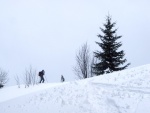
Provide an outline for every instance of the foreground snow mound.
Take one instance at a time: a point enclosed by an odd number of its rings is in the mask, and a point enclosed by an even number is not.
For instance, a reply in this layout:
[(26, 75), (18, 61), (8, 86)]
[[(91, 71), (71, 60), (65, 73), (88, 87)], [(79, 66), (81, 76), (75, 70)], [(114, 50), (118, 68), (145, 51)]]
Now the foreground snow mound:
[(69, 82), (70, 83), (48, 84), (42, 84), (27, 88), (22, 88), (24, 87), (18, 88), (16, 86), (0, 89), (0, 113), (150, 113), (149, 104), (150, 106), (150, 65), (143, 66), (109, 74), (95, 77), (84, 80)]

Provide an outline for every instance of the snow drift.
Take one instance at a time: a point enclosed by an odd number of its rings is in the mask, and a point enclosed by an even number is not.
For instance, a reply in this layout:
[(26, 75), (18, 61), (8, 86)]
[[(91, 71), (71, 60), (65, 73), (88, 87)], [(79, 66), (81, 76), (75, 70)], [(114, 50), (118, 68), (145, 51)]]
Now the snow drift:
[(150, 113), (150, 107), (149, 109), (150, 103), (150, 64), (118, 72), (113, 72), (115, 73), (95, 77), (83, 80), (67, 82), (65, 83), (54, 83), (56, 84), (49, 83), (41, 84), (27, 88), (25, 88), (22, 85), (20, 89), (16, 86), (6, 87), (0, 90), (0, 113)]

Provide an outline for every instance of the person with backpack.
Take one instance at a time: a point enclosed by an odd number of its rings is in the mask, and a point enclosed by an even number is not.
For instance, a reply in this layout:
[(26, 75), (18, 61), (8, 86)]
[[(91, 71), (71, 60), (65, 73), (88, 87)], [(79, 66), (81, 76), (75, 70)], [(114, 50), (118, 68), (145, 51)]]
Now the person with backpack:
[(65, 80), (66, 79), (62, 76), (64, 75), (61, 75), (61, 82), (64, 82)]
[(44, 70), (43, 70), (39, 72), (40, 79), (40, 83), (44, 83), (45, 80), (43, 76), (44, 76), (45, 72)]

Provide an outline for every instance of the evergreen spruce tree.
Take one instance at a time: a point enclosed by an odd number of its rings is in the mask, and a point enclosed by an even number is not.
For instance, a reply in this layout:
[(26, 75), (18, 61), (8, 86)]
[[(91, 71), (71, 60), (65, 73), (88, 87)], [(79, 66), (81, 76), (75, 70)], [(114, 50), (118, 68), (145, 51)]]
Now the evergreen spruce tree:
[(95, 74), (98, 75), (106, 73), (110, 73), (114, 71), (118, 71), (122, 70), (126, 68), (131, 64), (129, 63), (121, 67), (121, 65), (122, 65), (128, 60), (124, 59), (123, 60), (124, 55), (125, 55), (123, 50), (119, 51), (118, 50), (121, 45), (122, 47), (122, 43), (121, 42), (117, 42), (118, 39), (122, 37), (123, 36), (117, 36), (116, 33), (117, 29), (114, 29), (113, 31), (113, 27), (114, 27), (116, 23), (111, 23), (111, 18), (112, 17), (108, 16), (107, 15), (106, 22), (104, 25), (105, 28), (100, 28), (102, 32), (105, 35), (100, 35), (99, 33), (98, 37), (100, 38), (101, 42), (96, 42), (96, 44), (97, 44), (101, 47), (102, 51), (98, 51), (94, 52), (95, 56), (97, 60), (98, 61), (94, 64), (93, 69)]

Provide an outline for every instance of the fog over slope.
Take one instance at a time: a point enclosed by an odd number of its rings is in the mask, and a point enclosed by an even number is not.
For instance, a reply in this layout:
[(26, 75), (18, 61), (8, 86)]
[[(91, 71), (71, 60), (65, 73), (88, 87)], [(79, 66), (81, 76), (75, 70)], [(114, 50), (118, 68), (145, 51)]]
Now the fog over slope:
[(125, 57), (129, 63), (131, 61), (131, 65), (129, 68), (146, 64), (146, 63), (150, 63), (150, 55), (149, 50), (150, 46), (149, 41), (150, 43), (150, 17), (149, 13), (150, 9), (150, 0), (91, 0), (28, 0), (0, 0), (0, 53), (1, 51), (0, 60), (1, 64), (0, 67), (9, 72), (9, 76), (11, 80), (9, 81), (8, 85), (15, 85), (14, 75), (23, 76), (25, 69), (32, 65), (38, 72), (44, 69), (46, 73), (47, 78), (49, 82), (56, 82), (60, 81), (60, 76), (63, 74), (67, 81), (75, 80), (74, 74), (72, 68), (75, 64), (75, 56), (77, 52), (81, 45), (87, 42), (90, 46), (91, 56), (94, 51), (101, 50), (96, 43), (95, 45), (95, 41), (100, 41), (97, 35), (101, 34), (100, 27), (102, 27), (105, 22), (105, 18), (108, 13), (112, 16), (112, 22), (117, 22), (116, 27), (118, 36), (122, 35), (123, 36), (119, 41), (123, 44), (120, 49), (125, 51)]

